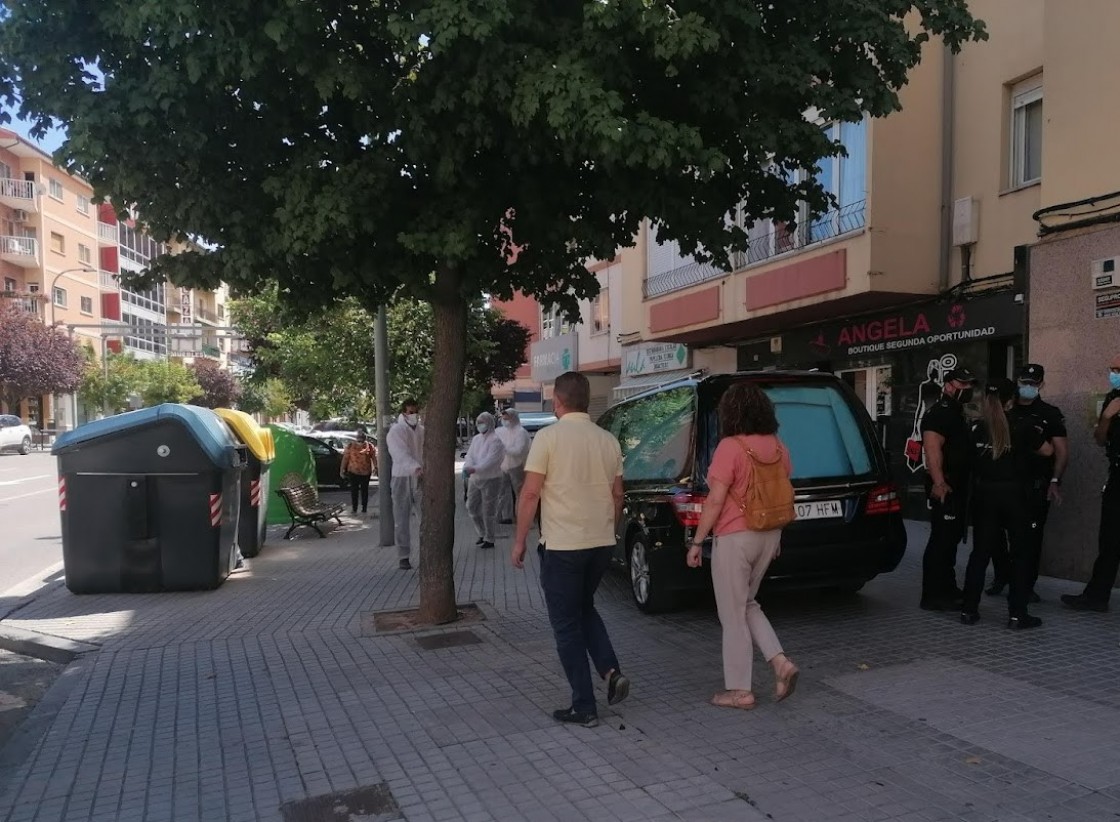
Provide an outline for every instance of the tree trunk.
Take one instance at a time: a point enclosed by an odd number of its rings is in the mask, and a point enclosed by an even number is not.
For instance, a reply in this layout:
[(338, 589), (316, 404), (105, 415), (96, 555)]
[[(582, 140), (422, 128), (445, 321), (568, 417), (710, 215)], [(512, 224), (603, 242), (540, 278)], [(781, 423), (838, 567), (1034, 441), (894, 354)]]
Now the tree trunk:
[(432, 625), (456, 621), (458, 614), (455, 593), (453, 558), (456, 504), (454, 463), (458, 412), (463, 391), (466, 354), (467, 304), (460, 291), (460, 275), (453, 267), (443, 267), (436, 273), (433, 297), (434, 339), (432, 392), (424, 407), (425, 440), (419, 559), (420, 593), (419, 620)]

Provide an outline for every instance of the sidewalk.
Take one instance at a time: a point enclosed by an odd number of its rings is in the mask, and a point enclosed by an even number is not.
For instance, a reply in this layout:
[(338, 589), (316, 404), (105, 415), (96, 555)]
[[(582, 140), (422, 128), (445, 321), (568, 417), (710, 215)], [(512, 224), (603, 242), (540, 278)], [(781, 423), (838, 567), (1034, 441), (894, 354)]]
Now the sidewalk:
[[(1120, 812), (1120, 624), (1116, 616), (1067, 613), (1053, 603), (1072, 583), (1043, 579), (1042, 629), (1017, 635), (1003, 629), (1003, 601), (983, 602), (984, 621), (971, 628), (916, 608), (923, 528), (911, 526), (911, 546), (903, 567), (850, 598), (808, 594), (774, 596), (766, 605), (780, 637), (804, 671), (797, 695), (787, 703), (771, 704), (769, 676), (759, 662), (760, 707), (751, 713), (720, 710), (705, 703), (721, 679), (719, 626), (710, 604), (662, 617), (643, 617), (632, 605), (623, 575), (611, 575), (600, 595), (601, 608), (634, 690), (628, 702), (602, 711), (599, 729), (560, 727), (548, 715), (568, 700), (533, 566), (520, 573), (508, 566), (508, 538), (495, 551), (479, 552), (460, 502), (455, 568), (459, 602), (479, 604), (487, 620), (411, 634), (371, 635), (369, 614), (417, 604), (417, 573), (396, 570), (395, 550), (376, 548), (378, 520), (352, 521), (320, 541), (312, 532), (286, 543), (273, 532), (262, 554), (215, 592), (181, 594), (74, 596), (56, 585), (2, 624), (100, 646), (77, 658), (32, 715), (28, 732), (0, 752), (0, 819), (23, 820), (504, 820), (1016, 820), (1102, 820)], [(425, 650), (416, 638), (439, 634), (477, 642)]]

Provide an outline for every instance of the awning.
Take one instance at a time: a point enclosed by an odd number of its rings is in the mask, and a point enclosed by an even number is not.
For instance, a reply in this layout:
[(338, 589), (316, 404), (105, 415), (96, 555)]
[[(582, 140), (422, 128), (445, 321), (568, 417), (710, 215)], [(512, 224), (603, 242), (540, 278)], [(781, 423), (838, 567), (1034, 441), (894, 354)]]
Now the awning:
[(645, 375), (628, 380), (613, 389), (614, 401), (617, 402), (646, 390), (681, 379), (688, 376), (696, 370), (691, 368), (663, 371)]

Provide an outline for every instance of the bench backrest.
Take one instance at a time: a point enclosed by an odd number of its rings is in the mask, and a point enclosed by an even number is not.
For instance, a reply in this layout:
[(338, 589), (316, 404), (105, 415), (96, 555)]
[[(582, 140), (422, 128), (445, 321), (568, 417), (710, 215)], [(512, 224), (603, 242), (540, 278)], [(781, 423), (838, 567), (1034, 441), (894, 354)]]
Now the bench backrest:
[(277, 493), (281, 495), (295, 514), (308, 515), (316, 511), (319, 506), (317, 491), (309, 484), (301, 485), (278, 489)]

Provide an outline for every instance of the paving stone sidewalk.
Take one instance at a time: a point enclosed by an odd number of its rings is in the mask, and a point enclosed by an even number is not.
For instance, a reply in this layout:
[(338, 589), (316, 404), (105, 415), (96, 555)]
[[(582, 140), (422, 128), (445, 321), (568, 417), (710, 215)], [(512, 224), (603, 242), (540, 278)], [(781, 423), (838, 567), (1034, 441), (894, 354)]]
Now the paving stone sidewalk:
[[(184, 594), (75, 596), (56, 586), (11, 615), (3, 624), (100, 646), (74, 662), (32, 715), (30, 732), (0, 752), (0, 820), (279, 820), (695, 820), (1099, 820), (1120, 818), (1120, 623), (1115, 616), (1068, 613), (1054, 603), (1075, 584), (1042, 579), (1041, 630), (1019, 634), (1003, 629), (1003, 601), (983, 602), (985, 620), (972, 628), (916, 608), (924, 527), (910, 525), (911, 546), (901, 570), (872, 582), (855, 598), (810, 593), (773, 595), (765, 603), (778, 633), (805, 673), (795, 699), (747, 712), (720, 710), (705, 703), (721, 679), (719, 625), (709, 602), (657, 618), (637, 613), (621, 575), (610, 576), (600, 595), (601, 609), (634, 689), (628, 702), (603, 712), (597, 729), (559, 727), (548, 715), (569, 697), (552, 642), (534, 565), (521, 573), (508, 566), (508, 538), (494, 551), (480, 551), (460, 509), (455, 574), (460, 601), (478, 603), (486, 621), (411, 634), (367, 635), (368, 614), (417, 604), (417, 574), (396, 570), (395, 550), (377, 548), (377, 520), (353, 520), (321, 541), (312, 534), (287, 543), (273, 534), (261, 555), (216, 591)], [(416, 638), (466, 630), (481, 642), (425, 651)], [(760, 664), (759, 692), (768, 695), (772, 684)]]

